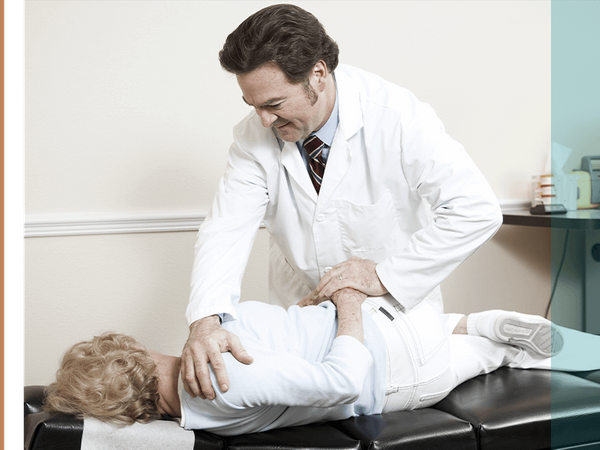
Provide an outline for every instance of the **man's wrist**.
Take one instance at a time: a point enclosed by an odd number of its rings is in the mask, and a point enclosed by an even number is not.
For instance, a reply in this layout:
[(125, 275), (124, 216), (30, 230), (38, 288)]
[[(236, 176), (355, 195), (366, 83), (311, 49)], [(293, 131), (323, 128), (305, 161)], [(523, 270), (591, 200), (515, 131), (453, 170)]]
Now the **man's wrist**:
[(221, 319), (219, 315), (215, 314), (213, 315), (207, 316), (197, 320), (192, 323), (189, 328), (192, 329), (197, 327), (201, 325), (220, 325), (221, 323)]

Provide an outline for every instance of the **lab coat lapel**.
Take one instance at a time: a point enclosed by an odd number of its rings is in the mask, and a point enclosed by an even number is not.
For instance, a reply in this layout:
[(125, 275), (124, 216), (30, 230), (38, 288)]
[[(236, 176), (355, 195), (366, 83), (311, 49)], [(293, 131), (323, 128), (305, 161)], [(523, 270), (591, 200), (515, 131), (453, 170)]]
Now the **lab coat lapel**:
[(350, 147), (347, 141), (341, 134), (338, 128), (330, 150), (320, 191), (318, 198), (318, 208), (325, 205), (346, 173), (350, 166), (352, 156)]
[(281, 161), (288, 173), (307, 195), (312, 201), (316, 203), (318, 197), (311, 180), (303, 160), (295, 143), (285, 142), (282, 150)]
[(336, 74), (336, 80), (339, 99), (339, 119), (338, 132), (341, 131), (342, 137), (346, 140), (350, 139), (357, 132), (362, 128), (364, 124), (359, 92), (351, 79), (344, 72), (340, 72)]
[(325, 205), (343, 178), (350, 166), (352, 158), (351, 149), (348, 140), (358, 132), (363, 126), (362, 109), (361, 111), (359, 95), (351, 80), (343, 73), (336, 73), (337, 90), (339, 97), (339, 124), (329, 153), (322, 184), (319, 195), (317, 209)]
[(342, 72), (336, 74), (337, 91), (339, 96), (339, 124), (329, 154), (322, 185), (318, 197), (313, 186), (302, 158), (295, 143), (285, 142), (282, 149), (281, 162), (289, 174), (308, 196), (311, 200), (317, 203), (317, 209), (326, 204), (329, 199), (351, 165), (351, 147), (347, 141), (363, 127), (363, 120), (359, 94), (350, 78)]

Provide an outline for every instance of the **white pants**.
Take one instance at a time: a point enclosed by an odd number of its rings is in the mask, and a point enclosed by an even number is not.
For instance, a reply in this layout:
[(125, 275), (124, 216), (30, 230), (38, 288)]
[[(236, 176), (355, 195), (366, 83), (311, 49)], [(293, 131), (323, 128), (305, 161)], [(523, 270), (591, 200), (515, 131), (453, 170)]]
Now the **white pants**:
[(438, 402), (448, 395), (456, 386), (478, 375), (488, 373), (502, 367), (550, 369), (550, 358), (545, 358), (512, 346), (494, 342), (484, 337), (450, 334), (462, 316), (439, 314), (431, 304), (425, 300), (415, 307), (405, 311), (400, 304), (389, 296), (367, 298), (362, 309), (370, 315), (378, 325), (385, 339), (387, 354), (386, 397), (383, 412), (414, 409), (428, 407)]

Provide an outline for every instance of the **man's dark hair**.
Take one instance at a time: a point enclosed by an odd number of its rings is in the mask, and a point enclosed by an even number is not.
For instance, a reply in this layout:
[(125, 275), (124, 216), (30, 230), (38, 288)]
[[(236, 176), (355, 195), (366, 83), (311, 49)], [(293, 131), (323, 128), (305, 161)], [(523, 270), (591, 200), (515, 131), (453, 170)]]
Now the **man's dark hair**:
[(319, 60), (324, 60), (330, 73), (337, 67), (339, 50), (337, 44), (327, 35), (323, 26), (314, 15), (295, 5), (281, 4), (267, 7), (250, 16), (235, 29), (227, 38), (223, 48), (219, 54), (220, 65), (226, 70), (237, 75), (247, 74), (267, 62), (276, 62), (280, 67), (291, 83), (298, 83), (306, 80), (311, 70)]

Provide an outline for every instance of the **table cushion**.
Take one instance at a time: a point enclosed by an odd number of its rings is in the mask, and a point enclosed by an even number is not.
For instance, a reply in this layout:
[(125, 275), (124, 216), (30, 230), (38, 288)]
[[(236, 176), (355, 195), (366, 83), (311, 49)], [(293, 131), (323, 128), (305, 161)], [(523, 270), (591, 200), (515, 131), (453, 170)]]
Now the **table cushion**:
[(341, 431), (335, 428), (328, 423), (321, 423), (303, 426), (289, 427), (258, 433), (254, 433), (227, 438), (228, 444), (228, 450), (298, 450), (302, 449), (337, 450), (361, 450), (363, 447), (360, 440), (350, 437)]
[(539, 370), (525, 370), (502, 368), (490, 374), (478, 377), (459, 386), (445, 399), (434, 407), (474, 424), (477, 430), (480, 450), (520, 450), (542, 449), (600, 442), (600, 385), (596, 383), (568, 373)]
[(444, 450), (448, 449), (465, 450), (477, 450), (477, 439), (474, 427), (469, 423), (442, 411), (430, 408), (418, 410), (387, 413), (382, 415), (360, 416), (338, 422), (334, 425), (347, 434), (360, 440), (366, 448), (376, 449), (429, 450)]
[[(525, 450), (572, 447), (578, 445), (600, 447), (600, 371), (574, 374), (536, 370), (503, 369), (468, 381), (459, 386), (444, 400), (432, 408), (358, 417), (340, 421), (274, 430), (268, 432), (223, 438), (201, 431), (195, 431), (195, 449), (212, 450), (224, 449), (239, 450), (333, 449), (340, 450), (378, 449), (429, 450), (441, 449), (488, 450), (500, 449)], [(27, 386), (25, 390), (25, 448), (29, 450), (48, 449), (79, 450), (84, 422), (70, 415), (43, 412), (42, 407), (45, 386)]]

